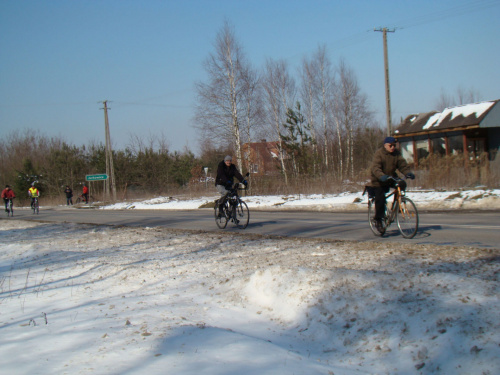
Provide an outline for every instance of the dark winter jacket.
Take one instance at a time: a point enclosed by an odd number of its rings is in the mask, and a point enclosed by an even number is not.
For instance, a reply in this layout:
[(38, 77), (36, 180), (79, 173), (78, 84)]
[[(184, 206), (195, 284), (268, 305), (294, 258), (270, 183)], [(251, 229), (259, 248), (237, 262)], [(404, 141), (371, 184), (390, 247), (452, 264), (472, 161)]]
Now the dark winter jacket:
[(64, 192), (65, 192), (67, 198), (71, 198), (73, 197), (73, 193), (71, 188), (67, 187), (69, 188), (66, 188)]
[(411, 171), (411, 170), (406, 161), (401, 155), (401, 153), (396, 148), (392, 153), (387, 151), (383, 146), (376, 151), (370, 170), (370, 182), (369, 186), (378, 187), (387, 185), (379, 181), (384, 174), (392, 177), (397, 177), (396, 170), (398, 170), (405, 175)]
[(241, 182), (244, 180), (243, 176), (239, 172), (234, 164), (232, 164), (228, 167), (224, 161), (221, 161), (218, 166), (216, 179), (215, 184), (220, 185), (226, 186), (234, 183), (234, 176)]

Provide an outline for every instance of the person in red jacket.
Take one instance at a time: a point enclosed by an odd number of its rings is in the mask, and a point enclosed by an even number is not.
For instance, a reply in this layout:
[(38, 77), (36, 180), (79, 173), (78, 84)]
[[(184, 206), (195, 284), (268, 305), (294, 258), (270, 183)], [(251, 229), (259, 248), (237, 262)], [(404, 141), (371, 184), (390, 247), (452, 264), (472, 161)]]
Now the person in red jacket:
[(13, 190), (11, 189), (9, 185), (6, 185), (6, 188), (2, 191), (1, 196), (4, 200), (5, 206), (5, 210), (8, 214), (9, 213), (8, 206), (8, 202), (11, 201), (13, 207), (13, 203), (12, 199), (15, 198), (15, 194)]
[(86, 204), (88, 204), (89, 190), (85, 183), (83, 186), (83, 190), (82, 194), (84, 198)]

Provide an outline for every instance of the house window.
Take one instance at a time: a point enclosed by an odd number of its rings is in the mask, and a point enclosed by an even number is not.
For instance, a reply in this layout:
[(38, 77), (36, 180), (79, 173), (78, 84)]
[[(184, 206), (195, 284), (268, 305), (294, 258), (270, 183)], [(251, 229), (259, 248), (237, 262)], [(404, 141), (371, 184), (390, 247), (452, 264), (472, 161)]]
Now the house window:
[(400, 151), (403, 157), (407, 162), (408, 164), (412, 164), (414, 161), (413, 141), (407, 141), (405, 142), (400, 142)]
[(449, 152), (451, 155), (455, 155), (463, 153), (463, 136), (461, 135), (457, 135), (453, 136), (449, 136), (448, 138), (448, 142)]
[(416, 141), (416, 149), (418, 161), (419, 160), (426, 158), (429, 154), (429, 144), (428, 139), (424, 139)]
[(445, 139), (444, 137), (441, 137), (437, 138), (432, 138), (431, 140), (432, 152), (433, 154), (442, 156), (446, 155), (446, 148)]

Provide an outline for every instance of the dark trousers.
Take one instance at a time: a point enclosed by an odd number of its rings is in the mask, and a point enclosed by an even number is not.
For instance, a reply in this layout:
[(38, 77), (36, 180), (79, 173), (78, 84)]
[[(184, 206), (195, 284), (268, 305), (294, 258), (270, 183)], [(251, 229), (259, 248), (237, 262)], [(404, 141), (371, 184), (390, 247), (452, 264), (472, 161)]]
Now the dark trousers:
[[(5, 209), (7, 212), (8, 206), (9, 201), (12, 201), (13, 202), (12, 199), (8, 198), (4, 198), (5, 205)], [(12, 204), (13, 207), (13, 203)]]
[(376, 187), (374, 188), (375, 192), (375, 218), (378, 219), (383, 219), (385, 216), (386, 195), (389, 191), (389, 187), (385, 187), (384, 186), (380, 187)]

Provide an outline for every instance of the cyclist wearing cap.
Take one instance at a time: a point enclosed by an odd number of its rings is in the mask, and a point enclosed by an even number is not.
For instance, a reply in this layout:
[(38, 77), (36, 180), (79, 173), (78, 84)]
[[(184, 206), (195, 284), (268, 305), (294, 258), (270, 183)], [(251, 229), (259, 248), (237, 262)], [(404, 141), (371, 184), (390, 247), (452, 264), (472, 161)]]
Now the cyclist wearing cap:
[(406, 161), (396, 147), (397, 140), (393, 137), (386, 137), (383, 146), (376, 151), (374, 157), (370, 170), (370, 182), (368, 186), (372, 187), (375, 195), (375, 217), (377, 228), (382, 228), (382, 220), (385, 216), (386, 194), (389, 190), (391, 183), (389, 177), (397, 177), (396, 170), (397, 170), (408, 178), (414, 179), (415, 175), (411, 171)]
[(228, 155), (220, 162), (218, 166), (216, 179), (215, 183), (217, 191), (221, 194), (222, 198), (219, 201), (220, 212), (222, 212), (225, 199), (231, 188), (234, 182), (234, 177), (235, 177), (246, 186), (247, 182), (232, 162), (232, 157)]
[(31, 208), (33, 208), (33, 203), (34, 205), (35, 198), (38, 198), (40, 194), (38, 189), (35, 187), (35, 183), (34, 181), (28, 191), (29, 196), (31, 199)]
[(9, 185), (6, 185), (6, 188), (2, 191), (1, 196), (2, 199), (3, 197), (5, 204), (5, 211), (8, 212), (8, 204), (9, 200), (13, 202), (12, 199), (16, 197), (15, 196), (14, 192), (10, 187)]

